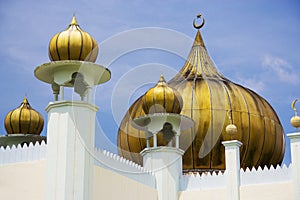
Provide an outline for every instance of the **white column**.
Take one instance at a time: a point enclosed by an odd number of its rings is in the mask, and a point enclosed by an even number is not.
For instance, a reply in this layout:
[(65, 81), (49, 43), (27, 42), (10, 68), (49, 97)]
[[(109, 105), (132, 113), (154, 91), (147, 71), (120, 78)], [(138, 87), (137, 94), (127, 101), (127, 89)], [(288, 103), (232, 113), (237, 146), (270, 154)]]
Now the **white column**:
[(59, 91), (60, 97), (60, 101), (63, 101), (64, 99), (64, 86), (60, 86), (60, 93)]
[(57, 101), (53, 103), (50, 103), (46, 109), (48, 113), (47, 142), (47, 160), (46, 169), (47, 173), (46, 182), (46, 199), (51, 200), (71, 199), (82, 200), (93, 200), (93, 173), (94, 161), (92, 156), (94, 148), (95, 116), (97, 111), (96, 107), (85, 102)]
[(154, 133), (153, 134), (153, 147), (157, 147), (157, 132), (156, 132)]
[(293, 176), (294, 194), (294, 198), (295, 200), (299, 200), (300, 198), (300, 132), (295, 133), (287, 134), (287, 135), (290, 140), (291, 157)]
[(163, 146), (161, 147), (144, 149), (141, 153), (143, 157), (143, 166), (155, 173), (158, 195), (158, 200), (178, 200), (178, 194), (180, 187), (180, 181), (182, 174), (182, 155), (185, 152), (177, 148)]
[(240, 154), (239, 149), (242, 144), (240, 141), (236, 140), (233, 140), (229, 141), (225, 141), (221, 143), (225, 146), (225, 158), (226, 170), (225, 170), (227, 190), (227, 199), (230, 200), (239, 200), (240, 198)]

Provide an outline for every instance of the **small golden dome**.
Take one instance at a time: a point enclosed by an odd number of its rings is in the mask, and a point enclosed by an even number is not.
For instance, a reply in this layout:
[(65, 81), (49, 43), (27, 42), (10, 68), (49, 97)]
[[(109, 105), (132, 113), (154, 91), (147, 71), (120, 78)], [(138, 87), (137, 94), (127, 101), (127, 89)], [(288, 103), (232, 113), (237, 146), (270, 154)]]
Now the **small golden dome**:
[(234, 124), (230, 124), (226, 126), (226, 133), (231, 136), (235, 135), (237, 132), (237, 128)]
[(49, 46), (49, 57), (51, 61), (68, 60), (79, 60), (84, 61), (95, 62), (98, 54), (98, 45), (95, 39), (86, 32), (81, 29), (76, 20), (76, 16), (73, 16), (72, 20), (67, 29), (54, 35), (50, 41)]
[(31, 107), (26, 97), (24, 97), (23, 101), (19, 107), (11, 111), (6, 115), (4, 123), (5, 124), (5, 128), (8, 134), (34, 134), (39, 135), (41, 132), (43, 128), (44, 122), (42, 115)]
[(290, 121), (291, 125), (296, 128), (299, 128), (300, 126), (300, 117), (298, 116), (293, 116)]
[(159, 113), (175, 113), (179, 114), (181, 111), (182, 106), (183, 102), (182, 98), (178, 91), (168, 86), (162, 74), (157, 84), (152, 88), (147, 91), (144, 96), (143, 101), (142, 107), (144, 111), (146, 114)]

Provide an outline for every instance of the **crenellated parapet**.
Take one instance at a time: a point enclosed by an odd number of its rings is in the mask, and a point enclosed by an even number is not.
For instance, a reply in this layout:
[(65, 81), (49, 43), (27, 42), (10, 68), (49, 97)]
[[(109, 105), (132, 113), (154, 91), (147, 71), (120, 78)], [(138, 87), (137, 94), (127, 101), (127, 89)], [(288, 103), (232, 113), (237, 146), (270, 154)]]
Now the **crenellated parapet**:
[(95, 165), (115, 172), (122, 175), (139, 182), (143, 184), (147, 185), (153, 188), (156, 188), (156, 183), (154, 173), (138, 164), (125, 158), (111, 152), (104, 150), (99, 149), (95, 148), (94, 155)]
[(253, 167), (252, 169), (246, 168), (246, 170), (241, 169), (240, 175), (241, 179), (241, 186), (249, 185), (262, 184), (267, 184), (283, 182), (289, 182), (292, 180), (292, 176), (291, 165), (287, 166), (284, 164), (282, 167), (278, 165), (274, 167), (273, 165), (269, 168), (266, 166), (263, 168), (260, 167), (256, 168)]
[(193, 190), (200, 190), (221, 188), (225, 188), (226, 182), (224, 174), (220, 172), (218, 173), (216, 173), (215, 171), (211, 173), (201, 173), (201, 174), (198, 172), (194, 173), (190, 173), (182, 176), (181, 185), (180, 191)]
[(0, 149), (0, 166), (24, 162), (29, 162), (33, 161), (42, 160), (46, 158), (46, 154), (47, 146), (44, 140), (40, 143), (38, 142), (34, 143), (30, 142), (29, 144), (25, 143), (23, 145), (19, 144), (17, 146), (13, 145), (12, 147), (7, 146), (9, 147), (4, 148), (3, 145)]
[(102, 166), (114, 169), (114, 170), (123, 172), (132, 173), (146, 173), (153, 176), (154, 175), (151, 171), (132, 161), (113, 153), (106, 150), (102, 150), (97, 148), (95, 150), (95, 157), (96, 164)]
[[(260, 167), (251, 169), (247, 168), (245, 170), (241, 169), (240, 174), (241, 187), (245, 187), (253, 185), (262, 184), (272, 184), (274, 185), (284, 183), (292, 183), (292, 170), (291, 165), (287, 166), (286, 165), (280, 166), (281, 165), (273, 166), (273, 165), (269, 168), (266, 166), (263, 168)], [(201, 173), (195, 172), (197, 173), (190, 173), (182, 176), (181, 187), (181, 191), (192, 190), (202, 190), (209, 189), (226, 188), (226, 178), (223, 172)]]

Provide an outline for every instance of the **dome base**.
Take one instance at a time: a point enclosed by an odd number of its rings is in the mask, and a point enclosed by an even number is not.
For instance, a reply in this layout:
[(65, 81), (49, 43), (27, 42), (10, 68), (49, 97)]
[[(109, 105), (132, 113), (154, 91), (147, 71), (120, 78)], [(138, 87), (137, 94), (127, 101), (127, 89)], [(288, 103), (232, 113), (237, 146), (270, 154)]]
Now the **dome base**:
[(71, 60), (67, 60), (63, 61), (56, 61), (43, 64), (37, 67), (34, 72), (35, 76), (40, 80), (47, 83), (52, 84), (57, 84), (61, 86), (73, 87), (74, 83), (72, 83), (72, 75), (75, 73), (81, 73), (84, 77), (84, 81), (86, 81), (89, 86), (94, 86), (106, 82), (110, 79), (111, 75), (110, 71), (106, 68), (100, 65), (91, 62)]

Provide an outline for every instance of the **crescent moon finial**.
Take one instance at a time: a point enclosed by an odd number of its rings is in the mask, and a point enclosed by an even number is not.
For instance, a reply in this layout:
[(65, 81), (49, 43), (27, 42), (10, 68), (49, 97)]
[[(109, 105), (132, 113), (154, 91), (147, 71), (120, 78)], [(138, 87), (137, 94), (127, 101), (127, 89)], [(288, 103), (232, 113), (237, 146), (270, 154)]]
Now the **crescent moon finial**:
[(293, 101), (291, 105), (291, 107), (295, 112), (295, 117), (298, 113), (298, 111), (295, 106), (295, 105), (298, 99), (297, 99), (293, 100)]
[(205, 19), (204, 19), (201, 14), (197, 14), (197, 19), (198, 19), (202, 18), (202, 23), (198, 25), (197, 23), (196, 25), (196, 19), (193, 20), (193, 24), (194, 28), (199, 29), (203, 27), (205, 23)]

